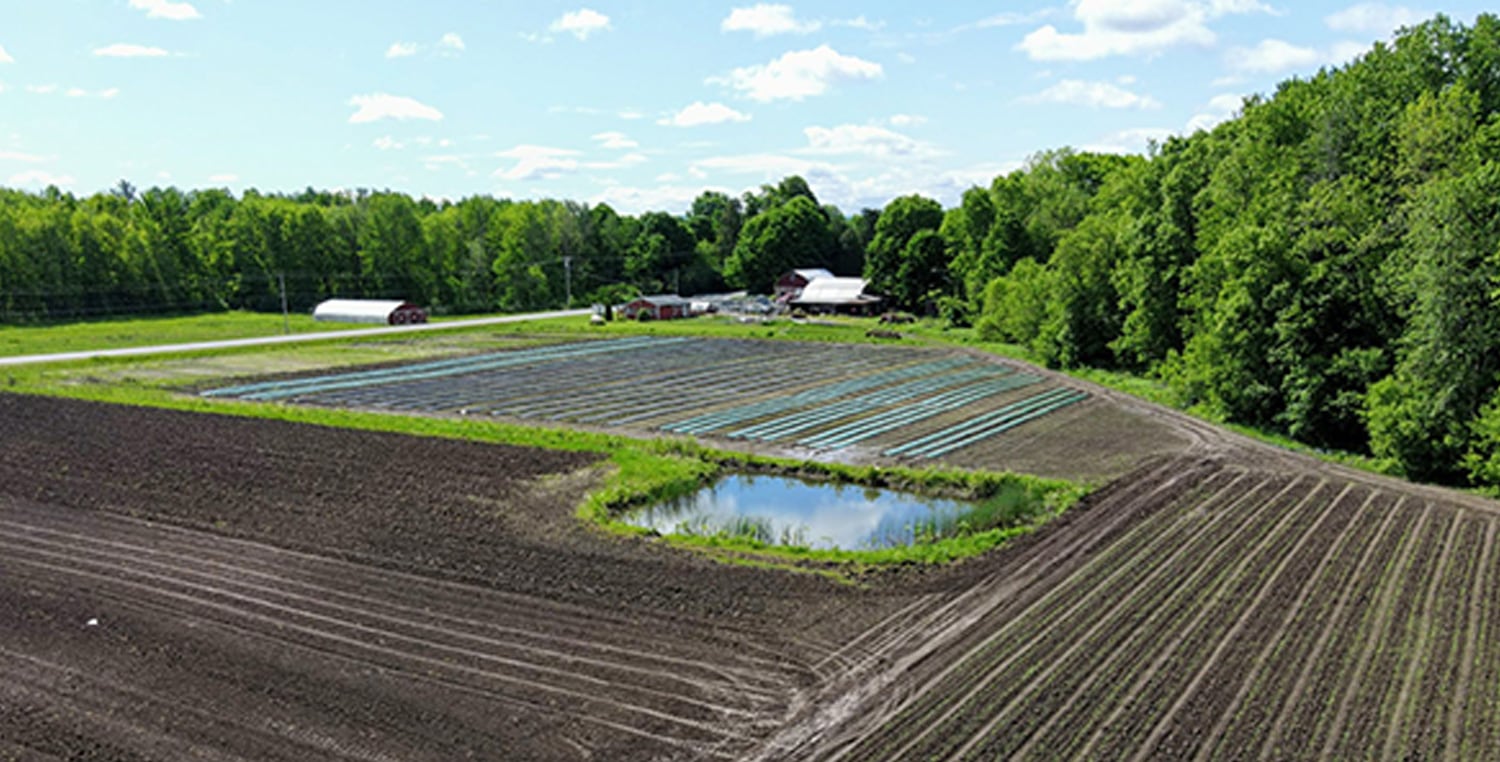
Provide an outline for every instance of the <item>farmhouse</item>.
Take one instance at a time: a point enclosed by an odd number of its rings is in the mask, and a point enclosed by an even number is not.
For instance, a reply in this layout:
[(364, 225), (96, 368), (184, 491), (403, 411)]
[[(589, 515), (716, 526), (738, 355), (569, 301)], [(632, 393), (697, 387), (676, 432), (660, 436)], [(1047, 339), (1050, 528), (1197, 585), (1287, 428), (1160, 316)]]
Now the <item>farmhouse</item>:
[(317, 305), (313, 313), (314, 319), (318, 321), (398, 325), (426, 323), (428, 318), (426, 311), (419, 306), (406, 301), (386, 300), (330, 299)]
[(790, 300), (789, 305), (813, 312), (865, 315), (871, 314), (882, 301), (881, 297), (865, 294), (866, 282), (863, 278), (831, 277), (816, 279), (809, 283), (798, 296)]
[(835, 277), (830, 271), (820, 268), (794, 269), (780, 276), (774, 284), (773, 297), (778, 303), (784, 303), (799, 296), (809, 283), (818, 279)]
[(641, 296), (624, 305), (619, 309), (625, 319), (646, 320), (660, 319), (664, 320), (690, 317), (692, 313), (690, 300), (671, 294), (663, 295)]

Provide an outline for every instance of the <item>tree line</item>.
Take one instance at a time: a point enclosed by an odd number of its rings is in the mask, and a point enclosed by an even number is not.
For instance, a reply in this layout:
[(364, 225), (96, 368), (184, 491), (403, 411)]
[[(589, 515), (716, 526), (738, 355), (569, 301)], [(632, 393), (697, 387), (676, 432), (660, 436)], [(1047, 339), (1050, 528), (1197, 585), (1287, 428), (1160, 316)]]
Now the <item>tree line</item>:
[(138, 310), (145, 307), (274, 309), (278, 304), (276, 276), (284, 274), (298, 310), (326, 296), (400, 296), (449, 312), (532, 309), (621, 298), (640, 292), (698, 293), (736, 287), (764, 293), (787, 268), (824, 266), (841, 275), (862, 274), (892, 307), (939, 315), (988, 339), (1020, 343), (1054, 367), (1111, 367), (1161, 378), (1185, 405), (1320, 447), (1373, 454), (1411, 478), (1500, 487), (1500, 21), (1486, 13), (1468, 27), (1441, 16), (1411, 28), (1346, 65), (1282, 83), (1271, 96), (1247, 98), (1239, 115), (1207, 131), (1168, 139), (1143, 158), (1056, 150), (1035, 155), (1023, 168), (966, 191), (953, 209), (914, 194), (850, 216), (819, 202), (804, 180), (795, 176), (737, 198), (707, 191), (680, 217), (656, 211), (625, 217), (602, 205), (469, 198), (450, 205), (393, 193), (264, 195), (122, 187), (81, 200), (58, 192), (0, 194), (0, 318), (10, 320)]
[(1439, 16), (1378, 45), (1350, 64), (1282, 83), (1272, 96), (1247, 99), (1238, 117), (1192, 136), (1171, 138), (1144, 157), (1106, 161), (1062, 152), (968, 194), (942, 217), (940, 232), (949, 252), (949, 293), (985, 337), (1025, 344), (1052, 365), (1119, 368), (1160, 377), (1186, 404), (1319, 447), (1373, 454), (1412, 479), (1500, 487), (1500, 58), (1500, 22), (1487, 13), (1468, 27)]
[(224, 190), (137, 189), (125, 180), (111, 191), (80, 198), (51, 187), (37, 194), (0, 189), (0, 321), (9, 323), (150, 312), (228, 309), (277, 310), (284, 286), (290, 309), (304, 311), (326, 298), (403, 298), (421, 303), (440, 314), (531, 310), (625, 299), (639, 293), (702, 293), (747, 287), (766, 293), (779, 273), (792, 267), (826, 267), (842, 275), (859, 275), (876, 211), (845, 217), (834, 205), (820, 205), (804, 179), (792, 177), (736, 198), (720, 192), (703, 192), (684, 216), (649, 211), (638, 216), (620, 215), (608, 206), (551, 200), (517, 201), (478, 196), (451, 203), (387, 192), (264, 194), (251, 190), (237, 198)]

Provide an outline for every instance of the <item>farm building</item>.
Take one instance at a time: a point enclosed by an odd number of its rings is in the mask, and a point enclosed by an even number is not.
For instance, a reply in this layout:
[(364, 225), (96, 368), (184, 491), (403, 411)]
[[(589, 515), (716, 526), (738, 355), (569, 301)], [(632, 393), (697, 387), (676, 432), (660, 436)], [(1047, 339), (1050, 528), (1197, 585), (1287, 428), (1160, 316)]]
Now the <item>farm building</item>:
[(866, 282), (863, 278), (828, 277), (813, 280), (802, 290), (801, 294), (788, 302), (791, 306), (812, 312), (864, 315), (872, 313), (882, 301), (881, 297), (865, 294)]
[(421, 307), (406, 301), (386, 300), (330, 299), (316, 305), (313, 314), (316, 321), (362, 323), (389, 325), (419, 324), (427, 322), (427, 313)]
[(779, 277), (774, 285), (773, 296), (777, 302), (784, 303), (799, 296), (809, 283), (818, 279), (835, 277), (830, 271), (820, 268), (811, 269), (795, 269), (788, 272)]
[(619, 311), (625, 319), (644, 320), (685, 318), (692, 316), (691, 303), (688, 299), (675, 295), (653, 295), (639, 297), (622, 306)]

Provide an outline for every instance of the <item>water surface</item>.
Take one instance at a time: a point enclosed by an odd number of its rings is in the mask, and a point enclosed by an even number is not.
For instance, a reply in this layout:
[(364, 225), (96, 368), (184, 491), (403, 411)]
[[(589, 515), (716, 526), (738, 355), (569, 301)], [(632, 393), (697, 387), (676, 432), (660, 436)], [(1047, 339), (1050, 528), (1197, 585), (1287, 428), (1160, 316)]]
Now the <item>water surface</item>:
[(667, 534), (726, 534), (752, 536), (766, 543), (825, 549), (878, 549), (910, 544), (918, 534), (936, 529), (939, 535), (954, 527), (974, 505), (961, 501), (931, 498), (900, 492), (771, 476), (731, 475), (695, 493), (624, 516), (625, 522)]

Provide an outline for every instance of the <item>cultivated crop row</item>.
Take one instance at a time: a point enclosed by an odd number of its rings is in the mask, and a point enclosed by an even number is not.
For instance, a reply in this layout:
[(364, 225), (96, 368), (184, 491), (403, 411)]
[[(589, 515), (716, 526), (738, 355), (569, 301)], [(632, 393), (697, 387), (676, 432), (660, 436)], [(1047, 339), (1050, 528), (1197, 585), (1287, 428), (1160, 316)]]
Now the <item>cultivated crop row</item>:
[[(272, 641), (282, 647), (333, 655), (361, 669), (377, 670), (495, 702), (545, 712), (565, 711), (576, 720), (655, 743), (725, 758), (776, 719), (791, 684), (810, 679), (806, 671), (751, 642), (721, 649), (722, 659), (705, 659), (697, 649), (676, 648), (682, 624), (671, 624), (672, 636), (602, 612), (410, 577), (367, 567), (228, 541), (207, 542), (201, 536), (98, 515), (59, 521), (54, 513), (12, 507), (0, 517), (0, 569), (33, 587), (86, 585), (101, 590), (121, 606), (142, 607), (174, 620), (190, 620)], [(368, 589), (397, 590), (399, 595), (368, 596)], [(698, 638), (719, 639), (720, 633), (704, 631)]]
[(1042, 384), (1040, 376), (1016, 372), (1013, 367), (944, 351), (907, 348), (689, 338), (632, 337), (543, 345), (458, 358), (239, 385), (206, 391), (205, 395), (417, 412), (487, 415), (593, 425), (653, 428), (672, 433), (790, 443), (828, 451), (867, 445), (889, 457), (931, 459), (971, 446), (1089, 398), (1085, 392)]
[[(825, 750), (835, 759), (956, 759), (1480, 758), (1495, 750), (1500, 643), (1495, 640), (1494, 550), (1497, 515), (1402, 497), (1359, 482), (1308, 475), (1295, 477), (1228, 468), (1201, 477), (1194, 487), (1133, 526), (1023, 606), (998, 605), (944, 652), (940, 667), (914, 667), (915, 684), (879, 710), (877, 719)], [(1130, 496), (1123, 493), (1090, 510), (1124, 510)]]
[[(996, 623), (994, 630), (980, 625), (974, 628), (984, 639), (960, 645), (964, 650), (947, 655), (945, 669), (932, 677), (885, 725), (846, 750), (850, 759), (898, 753), (923, 740), (943, 718), (954, 715), (990, 682), (989, 672), (1019, 666), (1025, 656), (1022, 650), (1054, 633), (1052, 622), (1078, 615), (1095, 600), (1090, 591), (1097, 591), (1101, 599), (1136, 586), (1147, 568), (1122, 563), (1136, 552), (1152, 553), (1169, 542), (1181, 527), (1174, 510), (1161, 510), (1135, 525), (1099, 555), (1093, 562), (1056, 584), (1046, 596)], [(1217, 497), (1239, 483), (1244, 476), (1218, 472), (1210, 475), (1202, 487), (1189, 493), (1188, 497), (1199, 496), (1204, 488)], [(1117, 496), (1122, 504), (1155, 497), (1148, 491)]]

